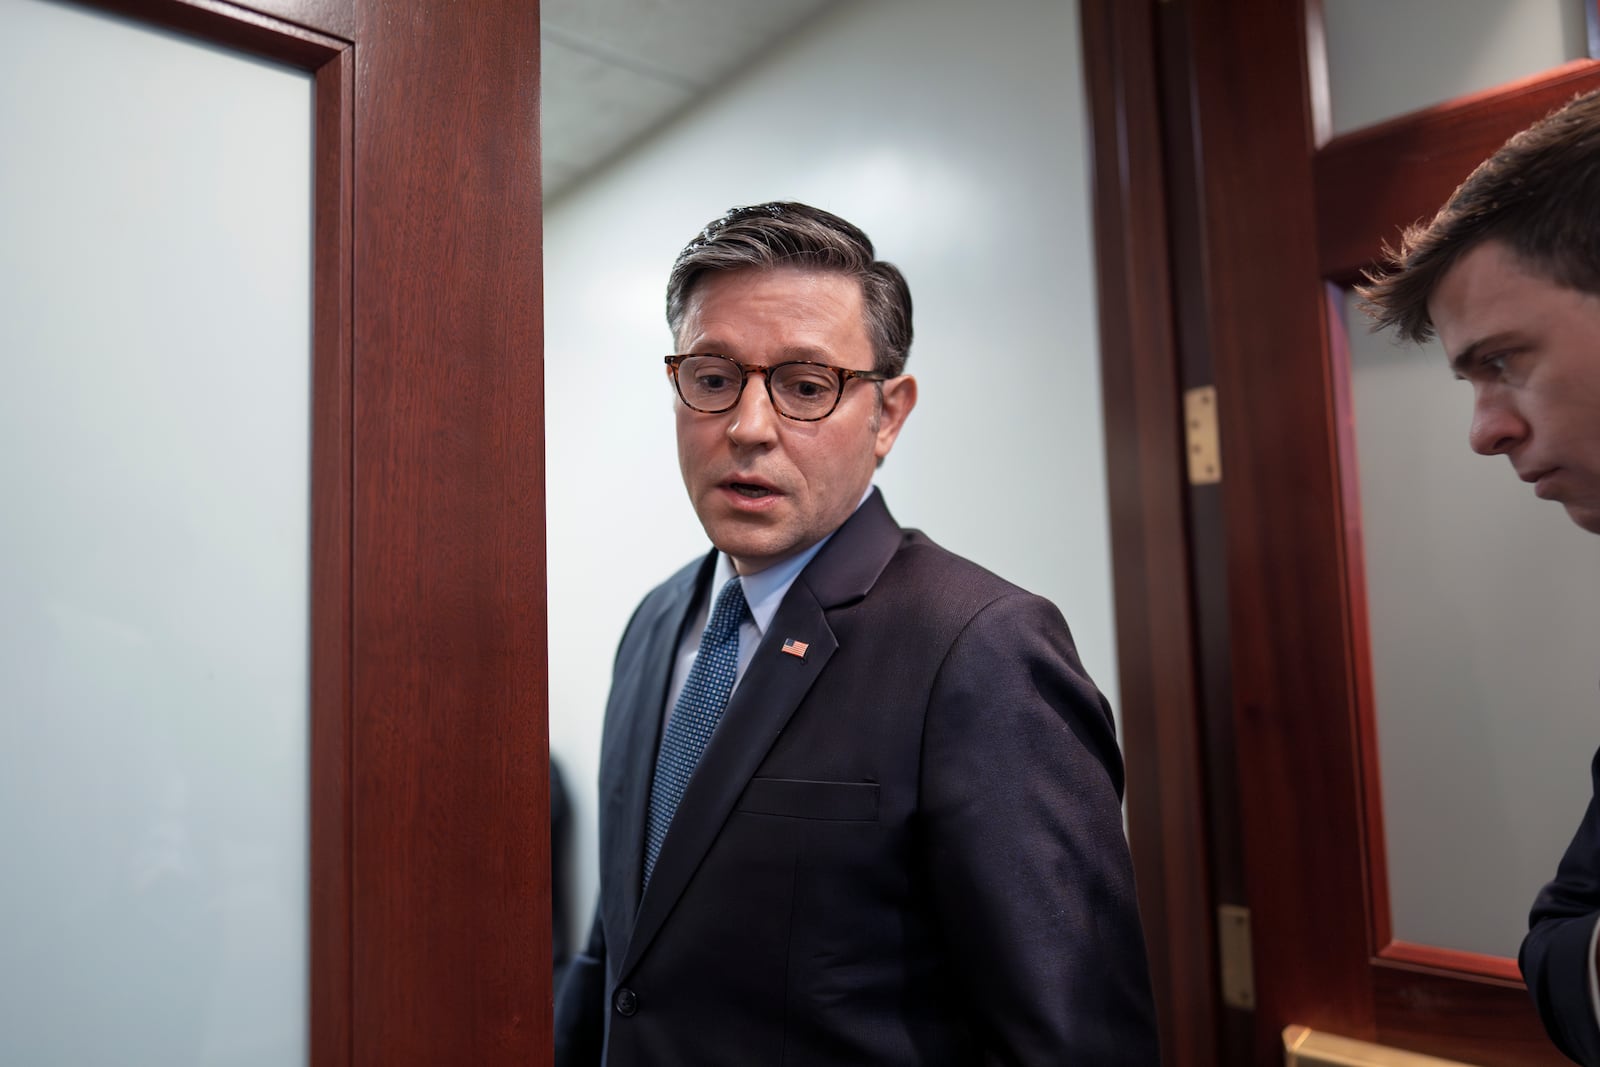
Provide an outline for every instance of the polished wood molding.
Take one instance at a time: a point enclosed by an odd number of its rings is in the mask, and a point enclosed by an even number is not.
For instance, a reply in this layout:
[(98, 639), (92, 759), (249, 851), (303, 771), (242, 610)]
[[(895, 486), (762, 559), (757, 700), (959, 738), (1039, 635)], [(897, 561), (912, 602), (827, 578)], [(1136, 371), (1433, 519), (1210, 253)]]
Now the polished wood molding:
[(1520, 982), (1399, 960), (1379, 958), (1372, 963), (1377, 1041), (1486, 1067), (1570, 1067), (1569, 1061), (1552, 1045), (1537, 1017), (1531, 998)]
[(1510, 958), (1395, 940), (1386, 945), (1378, 954), (1379, 959), (1393, 963), (1427, 969), (1444, 974), (1454, 974), (1489, 979), (1522, 993), (1525, 989), (1517, 962)]
[(1216, 969), (1197, 703), (1187, 533), (1180, 387), (1174, 334), (1152, 5), (1104, 0), (1085, 0), (1081, 7), (1094, 148), (1094, 206), (1101, 354), (1120, 690), (1130, 836), (1160, 1028), (1163, 1062), (1172, 1067), (1208, 1067), (1216, 1062)]
[(1345, 594), (1348, 587), (1333, 386), (1327, 375), (1325, 298), (1318, 270), (1311, 125), (1302, 5), (1259, 0), (1197, 4), (1187, 27), (1194, 68), (1190, 127), (1199, 169), (1206, 335), (1217, 387), (1225, 473), (1216, 525), (1225, 539), (1227, 642), (1205, 664), (1229, 675), (1248, 906), (1251, 910), (1257, 993), (1251, 1063), (1268, 1063), (1281, 1056), (1281, 1028), (1294, 1022), (1362, 1038), (1375, 1038), (1368, 966), (1372, 946), (1362, 820), (1362, 770), (1352, 742), (1356, 703), (1350, 667), (1353, 633)]
[(486, 0), (354, 0), (356, 51), (354, 315), (354, 818), (354, 1064), (507, 1067), (549, 1062), (552, 965), (550, 935), (540, 174), (538, 146), (539, 28), (537, 5)]
[(351, 1062), (353, 985), (352, 968), (352, 733), (354, 712), (352, 627), (353, 463), (353, 158), (354, 60), (347, 47), (315, 72), (315, 99), (312, 435), (312, 580), (310, 780), (311, 897), (310, 918), (310, 1042), (312, 1067), (344, 1067)]
[(259, 12), (284, 21), (307, 27), (314, 27), (347, 40), (354, 40), (356, 20), (356, 7), (350, 0), (249, 0), (249, 6)]

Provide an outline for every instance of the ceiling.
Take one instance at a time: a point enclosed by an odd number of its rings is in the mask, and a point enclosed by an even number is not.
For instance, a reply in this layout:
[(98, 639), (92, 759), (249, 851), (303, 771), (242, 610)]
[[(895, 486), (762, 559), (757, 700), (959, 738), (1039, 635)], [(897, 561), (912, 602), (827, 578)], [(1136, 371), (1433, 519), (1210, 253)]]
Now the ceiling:
[(836, 0), (542, 0), (542, 134), (544, 195), (553, 199), (748, 66)]

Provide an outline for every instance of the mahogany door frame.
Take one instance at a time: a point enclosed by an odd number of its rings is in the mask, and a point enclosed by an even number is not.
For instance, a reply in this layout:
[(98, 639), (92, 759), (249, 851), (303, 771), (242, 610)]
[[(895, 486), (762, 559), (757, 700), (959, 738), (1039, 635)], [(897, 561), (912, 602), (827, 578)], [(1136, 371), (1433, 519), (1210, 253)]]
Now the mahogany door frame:
[(1155, 996), (1163, 1062), (1168, 1067), (1212, 1067), (1221, 1055), (1213, 919), (1217, 902), (1213, 881), (1200, 706), (1203, 684), (1199, 671), (1189, 532), (1191, 501), (1181, 422), (1182, 386), (1170, 240), (1169, 193), (1153, 4), (1111, 0), (1081, 0), (1083, 51), (1091, 121), (1096, 268), (1116, 630), (1129, 833)]
[[(1509, 963), (1392, 942), (1387, 926), (1357, 499), (1354, 490), (1345, 357), (1330, 300), (1404, 223), (1431, 214), (1465, 173), (1514, 131), (1600, 78), (1598, 65), (1585, 61), (1329, 141), (1325, 101), (1310, 82), (1321, 23), (1317, 1), (1205, 0), (1118, 5), (1084, 0), (1085, 48), (1094, 114), (1096, 202), (1118, 620), (1129, 765), (1129, 821), (1167, 1046), (1204, 1040), (1209, 1006), (1214, 1041), (1177, 1062), (1282, 1063), (1281, 1029), (1290, 1022), (1464, 1061), (1528, 1066), (1560, 1063)], [(1236, 890), (1251, 910), (1257, 1001), (1236, 1059), (1226, 1055), (1239, 1015), (1217, 1005), (1215, 969), (1203, 972), (1213, 903), (1231, 903)], [(1210, 382), (1218, 387), (1223, 483), (1185, 489), (1176, 434), (1181, 387)], [(1189, 844), (1196, 812), (1206, 812), (1203, 843)], [(1186, 502), (1186, 527), (1175, 527), (1177, 501)], [(1197, 987), (1183, 989), (1177, 974), (1197, 974)], [(1206, 905), (1176, 899), (1187, 887)]]
[(383, 0), (89, 0), (92, 6), (311, 72), (314, 81), (310, 760), (310, 1064), (315, 1067), (549, 1064), (551, 988), (545, 567), (538, 4), (489, 0), (407, 0), (401, 17)]

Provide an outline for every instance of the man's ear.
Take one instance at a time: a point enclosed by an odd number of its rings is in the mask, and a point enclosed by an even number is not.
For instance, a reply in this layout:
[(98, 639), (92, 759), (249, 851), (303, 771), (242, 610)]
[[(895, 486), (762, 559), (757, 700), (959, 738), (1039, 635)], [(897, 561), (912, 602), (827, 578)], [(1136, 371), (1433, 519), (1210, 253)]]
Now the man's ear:
[(917, 387), (915, 379), (907, 374), (884, 382), (875, 443), (875, 456), (880, 464), (889, 453), (917, 399)]

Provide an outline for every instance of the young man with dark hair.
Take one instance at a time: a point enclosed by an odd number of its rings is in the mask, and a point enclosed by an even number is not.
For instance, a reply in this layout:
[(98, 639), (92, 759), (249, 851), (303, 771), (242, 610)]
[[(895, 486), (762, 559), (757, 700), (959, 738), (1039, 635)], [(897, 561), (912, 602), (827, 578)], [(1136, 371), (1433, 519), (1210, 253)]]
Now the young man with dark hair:
[[(1418, 343), (1437, 332), (1456, 377), (1471, 383), (1475, 401), (1468, 443), (1482, 455), (1504, 455), (1538, 498), (1560, 502), (1577, 526), (1600, 534), (1600, 91), (1582, 96), (1516, 136), (1472, 173), (1430, 223), (1407, 230), (1386, 271), (1361, 290), (1375, 321)], [(1596, 968), (1600, 922), (1600, 808), (1593, 799), (1553, 881), (1536, 898), (1520, 956), (1522, 971), (1551, 1037), (1573, 1060), (1600, 1067), (1600, 989)], [(1599, 751), (1591, 772), (1600, 798)]]

